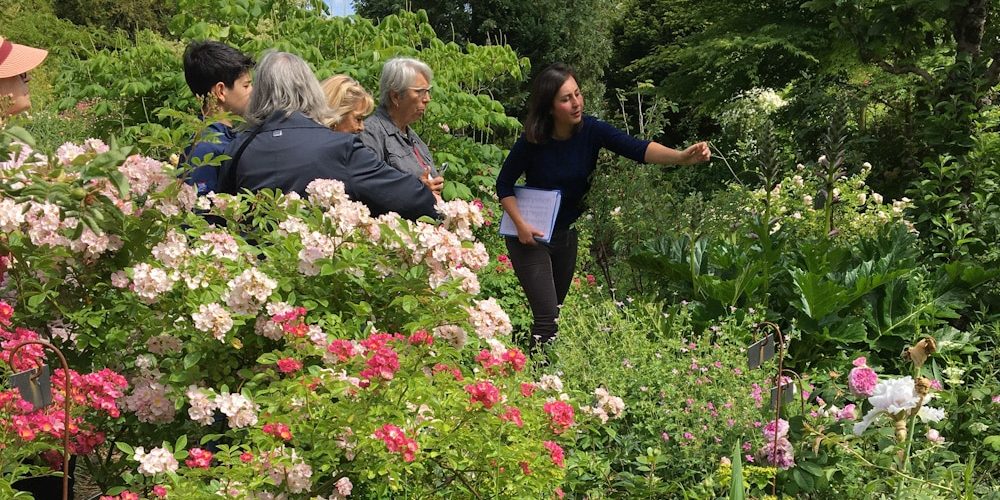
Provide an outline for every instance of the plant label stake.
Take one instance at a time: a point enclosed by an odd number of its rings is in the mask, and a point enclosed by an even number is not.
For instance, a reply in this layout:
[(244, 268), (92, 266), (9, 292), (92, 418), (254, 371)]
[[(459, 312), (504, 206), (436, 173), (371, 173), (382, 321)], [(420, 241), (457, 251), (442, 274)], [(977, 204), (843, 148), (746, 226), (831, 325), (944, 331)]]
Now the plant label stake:
[(794, 398), (795, 392), (795, 386), (794, 382), (790, 381), (781, 386), (779, 391), (779, 386), (772, 387), (770, 392), (771, 394), (771, 406), (776, 412), (778, 409), (779, 396), (782, 404), (791, 402)]
[(33, 410), (39, 410), (52, 404), (52, 399), (50, 373), (48, 365), (41, 365), (40, 367), (17, 373), (10, 377), (11, 384), (17, 389), (23, 399), (33, 405)]
[[(63, 482), (62, 500), (68, 500), (69, 496), (70, 429), (70, 420), (72, 399), (71, 386), (71, 378), (69, 374), (69, 367), (65, 357), (61, 351), (52, 344), (41, 340), (26, 340), (16, 345), (10, 352), (7, 362), (12, 365), (16, 353), (26, 345), (39, 345), (56, 353), (59, 359), (63, 372), (64, 407), (63, 416), (64, 420), (63, 441), (63, 461), (62, 476)], [(36, 390), (42, 391), (41, 383), (35, 378), (40, 379), (43, 372), (45, 389), (42, 394), (47, 395), (48, 404), (51, 404), (51, 386), (47, 365), (42, 365), (36, 369), (14, 375), (14, 378), (22, 374), (29, 384), (26, 389), (17, 388), (25, 400)], [(32, 402), (36, 410), (40, 407)], [(32, 387), (37, 383), (40, 387)], [(38, 373), (37, 377), (31, 374)], [(45, 395), (40, 399), (45, 400)], [(14, 382), (16, 387), (18, 382)]]
[(775, 354), (775, 338), (773, 332), (747, 348), (748, 368), (753, 369), (757, 368), (763, 363), (773, 358)]

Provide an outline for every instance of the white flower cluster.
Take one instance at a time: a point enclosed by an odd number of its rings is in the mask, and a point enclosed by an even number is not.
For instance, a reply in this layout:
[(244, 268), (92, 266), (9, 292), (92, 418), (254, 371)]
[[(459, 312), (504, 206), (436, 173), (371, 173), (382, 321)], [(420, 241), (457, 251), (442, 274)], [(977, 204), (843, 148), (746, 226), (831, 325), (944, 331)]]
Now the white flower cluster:
[(470, 321), (479, 337), (485, 339), (490, 339), (499, 335), (506, 335), (511, 333), (512, 327), (509, 317), (506, 313), (499, 305), (494, 298), (491, 297), (485, 300), (474, 300), (474, 306), (466, 308), (470, 317)]
[(581, 407), (582, 412), (592, 415), (600, 420), (602, 424), (607, 423), (609, 419), (618, 418), (623, 414), (625, 407), (624, 401), (619, 397), (613, 396), (604, 388), (600, 387), (594, 390), (594, 394), (597, 399), (596, 403), (593, 407), (587, 406)]
[(198, 330), (212, 334), (217, 340), (224, 342), (225, 334), (232, 328), (234, 323), (230, 314), (219, 303), (201, 304), (197, 313), (192, 314), (194, 325)]
[(855, 435), (861, 435), (878, 416), (885, 414), (893, 418), (898, 418), (918, 408), (917, 415), (923, 422), (938, 422), (946, 417), (945, 411), (939, 409), (923, 406), (927, 397), (918, 394), (912, 377), (908, 376), (900, 378), (880, 380), (875, 389), (874, 393), (868, 400), (873, 406), (860, 422), (856, 423), (853, 430)]
[(215, 403), (220, 411), (228, 417), (228, 423), (231, 428), (242, 428), (255, 425), (258, 419), (259, 406), (241, 394), (233, 393), (222, 393), (215, 397)]
[(229, 308), (238, 314), (250, 315), (256, 313), (277, 287), (277, 282), (255, 268), (249, 268), (228, 283), (228, 289), (223, 298)]
[(140, 422), (159, 424), (172, 422), (175, 417), (175, 407), (173, 401), (168, 397), (169, 388), (160, 382), (158, 372), (151, 372), (133, 379), (130, 384), (133, 388), (132, 393), (121, 400), (126, 409), (135, 413)]
[(134, 452), (133, 459), (139, 462), (138, 472), (147, 476), (153, 476), (157, 474), (175, 472), (178, 468), (178, 462), (168, 450), (164, 448), (153, 448), (147, 453), (143, 447), (135, 447)]
[(462, 349), (465, 345), (467, 341), (467, 333), (461, 327), (454, 325), (443, 325), (433, 329), (432, 333), (434, 337), (445, 341), (457, 349)]
[(143, 302), (150, 303), (155, 302), (158, 296), (171, 290), (179, 277), (177, 272), (168, 273), (162, 269), (154, 267), (146, 263), (141, 263), (132, 268), (132, 282), (133, 290)]

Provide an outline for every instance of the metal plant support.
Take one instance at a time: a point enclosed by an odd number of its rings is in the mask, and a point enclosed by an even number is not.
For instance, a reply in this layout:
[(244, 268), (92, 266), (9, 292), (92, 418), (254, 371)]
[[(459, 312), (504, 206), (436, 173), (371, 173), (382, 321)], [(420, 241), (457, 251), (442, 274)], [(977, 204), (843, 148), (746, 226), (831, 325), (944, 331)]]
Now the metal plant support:
[[(64, 405), (63, 468), (63, 483), (62, 500), (68, 500), (69, 490), (69, 483), (70, 439), (69, 435), (70, 423), (70, 408), (72, 399), (70, 390), (71, 384), (68, 364), (65, 357), (59, 349), (52, 344), (41, 340), (28, 340), (20, 343), (11, 350), (8, 362), (12, 366), (15, 355), (22, 347), (33, 344), (42, 346), (56, 353), (59, 358), (62, 367), (64, 371), (64, 384), (65, 396), (63, 401)], [(34, 380), (41, 371), (41, 365), (35, 368)]]

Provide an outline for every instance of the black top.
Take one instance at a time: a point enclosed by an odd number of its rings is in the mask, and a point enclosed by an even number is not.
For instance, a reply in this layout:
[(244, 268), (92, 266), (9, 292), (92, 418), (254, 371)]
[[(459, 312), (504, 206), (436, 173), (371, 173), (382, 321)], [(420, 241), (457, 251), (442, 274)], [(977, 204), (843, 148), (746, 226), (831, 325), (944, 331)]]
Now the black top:
[[(218, 192), (234, 194), (243, 190), (255, 191), (267, 188), (306, 195), (305, 188), (314, 179), (333, 179), (342, 181), (351, 199), (366, 204), (374, 217), (392, 211), (412, 220), (424, 215), (436, 217), (436, 199), (428, 188), (415, 177), (402, 173), (379, 160), (355, 135), (333, 131), (300, 113), (296, 112), (286, 118), (276, 112), (262, 124), (258, 133), (244, 150), (234, 172), (230, 172), (232, 160), (225, 161), (220, 168)], [(225, 153), (232, 158), (257, 127), (240, 133), (229, 145)]]
[(514, 195), (514, 184), (523, 173), (526, 186), (561, 191), (561, 203), (555, 224), (555, 228), (567, 228), (581, 216), (584, 210), (583, 199), (590, 188), (590, 176), (596, 168), (599, 152), (603, 147), (620, 155), (642, 163), (650, 141), (636, 139), (611, 125), (588, 115), (583, 118), (580, 128), (567, 140), (551, 140), (541, 144), (532, 144), (522, 135), (510, 150), (496, 181), (496, 191), (500, 199)]

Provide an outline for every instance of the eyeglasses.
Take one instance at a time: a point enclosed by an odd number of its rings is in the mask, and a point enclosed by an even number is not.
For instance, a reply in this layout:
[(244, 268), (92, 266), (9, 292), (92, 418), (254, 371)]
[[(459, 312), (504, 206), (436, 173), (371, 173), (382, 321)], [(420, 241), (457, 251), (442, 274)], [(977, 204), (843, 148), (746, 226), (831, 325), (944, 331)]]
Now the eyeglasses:
[(421, 88), (414, 87), (410, 87), (409, 90), (413, 90), (417, 95), (418, 97), (422, 98), (431, 94), (432, 89), (431, 87)]
[(30, 81), (30, 77), (28, 73), (28, 72), (21, 73), (23, 74), (18, 75), (19, 77), (23, 83), (27, 83)]

